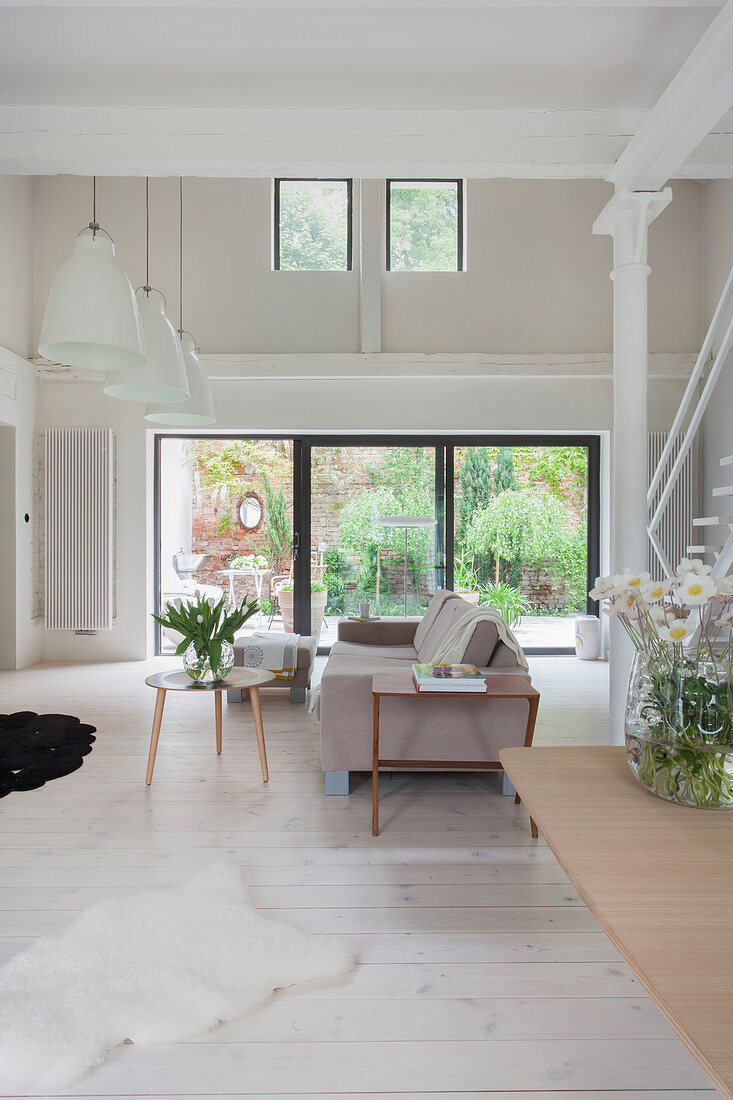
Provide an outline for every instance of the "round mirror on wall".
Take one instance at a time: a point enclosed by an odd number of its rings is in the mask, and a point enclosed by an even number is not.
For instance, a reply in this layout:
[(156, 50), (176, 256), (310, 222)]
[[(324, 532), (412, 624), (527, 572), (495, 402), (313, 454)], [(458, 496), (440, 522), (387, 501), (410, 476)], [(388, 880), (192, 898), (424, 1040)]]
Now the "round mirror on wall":
[(258, 528), (262, 520), (262, 503), (256, 495), (250, 494), (241, 501), (239, 508), (239, 516), (240, 522), (245, 529), (252, 531)]

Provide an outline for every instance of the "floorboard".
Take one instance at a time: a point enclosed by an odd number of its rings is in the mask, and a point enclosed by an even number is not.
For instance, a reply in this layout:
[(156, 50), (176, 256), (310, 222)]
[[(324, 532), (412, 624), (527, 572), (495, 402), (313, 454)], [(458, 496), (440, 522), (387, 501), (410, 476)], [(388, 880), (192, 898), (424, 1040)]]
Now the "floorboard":
[[(381, 836), (371, 837), (369, 780), (355, 776), (350, 798), (324, 798), (316, 721), (280, 692), (262, 691), (271, 781), (262, 785), (248, 705), (227, 706), (224, 711), (224, 753), (215, 756), (211, 698), (174, 697), (167, 706), (153, 786), (143, 784), (154, 697), (143, 676), (173, 663), (161, 658), (151, 662), (87, 665), (48, 663), (0, 676), (0, 709), (73, 712), (98, 727), (98, 739), (82, 770), (39, 789), (0, 800), (0, 960), (6, 960), (44, 933), (61, 931), (79, 909), (128, 888), (178, 885), (220, 857), (241, 864), (258, 907), (314, 932), (352, 937), (363, 961), (354, 977), (343, 983), (283, 991), (251, 1017), (233, 1022), (194, 1042), (154, 1050), (121, 1045), (98, 1071), (63, 1095), (137, 1100), (241, 1097), (253, 1100), (377, 1099), (432, 1100), (476, 1096), (523, 1100), (714, 1100), (717, 1094), (589, 914), (543, 842), (530, 837), (526, 812), (501, 794), (497, 775), (386, 774), (381, 783)], [(569, 658), (531, 658), (532, 674), (542, 694), (536, 737), (539, 745), (607, 742), (607, 665)]]

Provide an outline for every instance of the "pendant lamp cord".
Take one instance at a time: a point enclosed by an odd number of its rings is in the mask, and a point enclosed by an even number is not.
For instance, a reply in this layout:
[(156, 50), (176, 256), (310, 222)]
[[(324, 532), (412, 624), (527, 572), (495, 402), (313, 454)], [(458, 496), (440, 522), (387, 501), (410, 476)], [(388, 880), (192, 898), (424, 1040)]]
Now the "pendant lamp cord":
[(182, 308), (183, 290), (182, 280), (183, 270), (183, 198), (182, 177), (179, 177), (179, 337), (183, 336), (183, 325)]
[(146, 265), (145, 284), (144, 291), (148, 298), (151, 290), (149, 277), (149, 241), (150, 236), (149, 229), (149, 177), (146, 176), (145, 189), (146, 234)]
[(97, 222), (96, 209), (96, 174), (93, 177), (93, 208), (92, 221), (89, 227), (92, 229), (92, 234), (95, 238), (99, 226)]

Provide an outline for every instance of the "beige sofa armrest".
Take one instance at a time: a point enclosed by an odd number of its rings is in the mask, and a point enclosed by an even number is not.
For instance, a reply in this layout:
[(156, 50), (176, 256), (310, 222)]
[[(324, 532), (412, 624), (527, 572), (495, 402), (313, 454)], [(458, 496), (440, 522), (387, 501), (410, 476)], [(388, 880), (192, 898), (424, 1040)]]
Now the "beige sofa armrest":
[(367, 645), (393, 646), (402, 646), (412, 644), (420, 619), (391, 619), (387, 618), (370, 622), (364, 622), (352, 621), (347, 619), (339, 621), (337, 628), (337, 636), (338, 640)]

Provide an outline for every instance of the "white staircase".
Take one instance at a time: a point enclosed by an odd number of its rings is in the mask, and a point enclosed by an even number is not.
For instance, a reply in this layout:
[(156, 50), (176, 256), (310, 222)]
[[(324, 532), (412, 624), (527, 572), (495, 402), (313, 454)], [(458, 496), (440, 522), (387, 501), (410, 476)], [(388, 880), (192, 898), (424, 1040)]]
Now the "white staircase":
[[(705, 543), (697, 545), (693, 544), (687, 547), (688, 554), (700, 557), (706, 556), (715, 576), (722, 576), (727, 574), (733, 561), (733, 516), (717, 515), (693, 519), (693, 527), (713, 528), (717, 537), (725, 540), (720, 543)], [(711, 493), (714, 498), (733, 498), (733, 484), (714, 488)], [(720, 459), (721, 467), (733, 466), (733, 456), (727, 456)]]
[[(651, 478), (647, 499), (649, 510), (648, 534), (654, 552), (666, 575), (670, 576), (674, 569), (660, 537), (663, 522), (675, 489), (696, 437), (717, 382), (733, 344), (733, 315), (727, 326), (715, 355), (711, 353), (729, 305), (733, 299), (733, 266), (727, 279), (668, 437)], [(722, 507), (722, 513), (692, 519), (693, 527), (702, 529), (699, 543), (691, 543), (686, 546), (688, 556), (707, 558), (714, 576), (725, 576), (733, 564), (733, 483), (712, 489), (713, 498), (730, 498)], [(733, 467), (733, 455), (720, 459), (721, 468)]]

